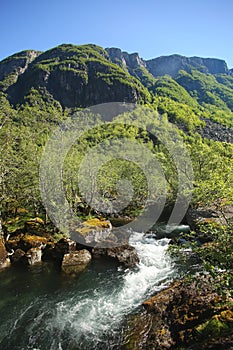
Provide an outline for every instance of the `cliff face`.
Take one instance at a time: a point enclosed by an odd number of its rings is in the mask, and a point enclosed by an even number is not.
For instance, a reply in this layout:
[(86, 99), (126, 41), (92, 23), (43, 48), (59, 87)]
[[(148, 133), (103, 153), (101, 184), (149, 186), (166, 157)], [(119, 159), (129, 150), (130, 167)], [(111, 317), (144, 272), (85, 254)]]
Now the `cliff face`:
[[(21, 61), (17, 60), (12, 56), (7, 67), (2, 61), (1, 68), (2, 72), (10, 71), (10, 68), (17, 67), (17, 72), (20, 72), (5, 90), (8, 93), (10, 101), (14, 104), (20, 103), (29, 92), (32, 87), (38, 89), (45, 88), (54, 98), (60, 102), (63, 107), (84, 107), (99, 103), (116, 101), (137, 102), (139, 98), (146, 99), (148, 93), (144, 87), (139, 81), (135, 79), (125, 70), (112, 63), (109, 58), (108, 54), (104, 49), (94, 45), (85, 45), (81, 46), (67, 45), (60, 45), (60, 46), (45, 52), (32, 61), (36, 56), (31, 53)], [(27, 65), (31, 58), (32, 63)]]
[(146, 63), (140, 57), (138, 53), (134, 53), (130, 54), (126, 52), (122, 51), (118, 48), (107, 48), (106, 51), (108, 52), (110, 60), (114, 63), (117, 64), (123, 68), (128, 70), (128, 71), (136, 69), (142, 67), (146, 67)]
[(27, 50), (29, 51), (23, 51), (7, 58), (0, 63), (0, 82), (1, 80), (0, 88), (2, 91), (6, 91), (9, 86), (16, 82), (19, 76), (20, 75), (24, 73), (28, 67), (29, 64), (37, 57), (41, 54), (41, 52), (32, 50)]
[[(100, 103), (122, 101), (135, 103), (140, 100), (149, 101), (150, 95), (147, 89), (155, 94), (161, 94), (161, 86), (157, 86), (158, 78), (168, 74), (173, 78), (190, 93), (201, 90), (203, 97), (203, 84), (198, 77), (194, 79), (186, 76), (180, 78), (179, 71), (182, 70), (193, 75), (192, 70), (207, 74), (215, 75), (217, 81), (221, 86), (208, 88), (212, 91), (222, 89), (222, 84), (232, 89), (232, 80), (233, 70), (228, 70), (225, 61), (218, 59), (194, 57), (189, 58), (179, 55), (164, 56), (145, 61), (136, 53), (129, 54), (118, 48), (110, 48), (104, 49), (95, 45), (87, 45), (77, 46), (64, 44), (42, 53), (32, 50), (24, 51), (11, 56), (0, 62), (0, 90), (6, 93), (11, 103), (16, 104), (21, 103), (33, 87), (37, 90), (45, 90), (64, 107), (84, 107)], [(229, 108), (229, 97), (223, 98), (221, 93), (221, 97)], [(224, 91), (224, 96), (229, 95), (229, 91)], [(205, 102), (209, 101), (210, 97), (206, 95)]]
[(227, 74), (229, 73), (227, 65), (225, 61), (220, 59), (210, 58), (190, 57), (190, 58), (178, 55), (173, 55), (169, 56), (164, 56), (153, 59), (146, 61), (146, 66), (150, 73), (155, 77), (160, 76), (167, 74), (173, 77), (177, 75), (180, 70), (185, 70), (189, 72), (191, 69), (195, 69), (199, 70), (204, 73), (215, 74)]

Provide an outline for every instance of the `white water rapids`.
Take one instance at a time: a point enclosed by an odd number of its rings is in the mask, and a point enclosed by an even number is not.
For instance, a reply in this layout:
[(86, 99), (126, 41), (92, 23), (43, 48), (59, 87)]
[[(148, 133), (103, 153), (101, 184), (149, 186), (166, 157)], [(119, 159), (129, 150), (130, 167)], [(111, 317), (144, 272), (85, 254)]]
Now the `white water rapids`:
[[(145, 237), (143, 233), (134, 232), (130, 239), (130, 244), (136, 248), (141, 262), (136, 268), (125, 270), (121, 268), (98, 271), (97, 262), (80, 276), (77, 282), (77, 288), (67, 287), (55, 290), (56, 292), (37, 297), (30, 301), (29, 305), (22, 305), (17, 312), (19, 313), (9, 334), (0, 343), (6, 350), (14, 343), (14, 349), (51, 350), (87, 350), (100, 349), (104, 350), (115, 349), (120, 349), (120, 343), (122, 339), (122, 325), (130, 313), (134, 312), (141, 303), (153, 293), (166, 286), (171, 279), (174, 272), (172, 264), (166, 252), (169, 240), (165, 238), (160, 240)], [(21, 339), (18, 337), (21, 332)]]

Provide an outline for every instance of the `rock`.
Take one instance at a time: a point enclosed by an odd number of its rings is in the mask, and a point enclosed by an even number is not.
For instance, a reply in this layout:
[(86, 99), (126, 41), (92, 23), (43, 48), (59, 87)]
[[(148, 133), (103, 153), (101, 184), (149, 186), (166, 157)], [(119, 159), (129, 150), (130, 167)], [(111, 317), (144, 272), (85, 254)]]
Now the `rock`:
[(205, 138), (216, 141), (224, 142), (233, 143), (233, 129), (227, 127), (223, 125), (206, 118), (201, 118), (205, 123), (206, 124), (202, 127), (197, 129), (198, 133), (204, 138)]
[(35, 248), (31, 248), (30, 250), (28, 250), (23, 259), (24, 259), (24, 262), (29, 265), (34, 265), (39, 264), (43, 261), (41, 260), (42, 256), (42, 253), (41, 248), (37, 248), (39, 247)]
[(137, 254), (136, 249), (128, 244), (123, 245), (115, 247), (105, 248), (99, 248), (97, 247), (93, 248), (92, 252), (94, 257), (106, 256), (112, 258), (113, 258), (119, 262), (127, 267), (132, 267), (136, 266), (139, 262), (139, 258)]
[(66, 254), (68, 254), (75, 251), (76, 249), (76, 242), (70, 239), (63, 237), (65, 238), (60, 239), (55, 245), (54, 250), (54, 256), (58, 257), (56, 258), (61, 258)]
[(153, 226), (150, 231), (145, 233), (146, 238), (147, 237), (150, 236), (155, 238), (158, 239), (166, 238), (173, 239), (178, 237), (183, 233), (188, 233), (190, 232), (190, 228), (189, 225), (182, 225), (184, 224), (178, 225), (171, 225), (167, 226), (166, 224), (162, 225), (159, 225), (157, 224)]
[(0, 69), (0, 80), (4, 80), (7, 76), (8, 79), (4, 81), (6, 82), (0, 88), (4, 91), (12, 84), (14, 84), (17, 80), (19, 76), (20, 75), (24, 73), (28, 66), (41, 52), (39, 52), (32, 50), (27, 50), (13, 55), (5, 59), (1, 62)]
[(64, 255), (62, 263), (62, 271), (67, 274), (70, 275), (75, 275), (81, 273), (87, 266), (91, 260), (92, 257), (90, 252), (85, 249), (77, 251), (73, 252)]
[[(200, 329), (200, 325), (205, 325), (207, 321), (212, 319), (218, 313), (220, 318), (222, 313), (227, 311), (228, 319), (229, 319), (230, 305), (229, 303), (230, 299), (225, 302), (214, 290), (214, 283), (206, 278), (200, 278), (188, 283), (184, 281), (178, 281), (171, 284), (171, 286), (158, 293), (144, 302), (143, 304), (145, 311), (131, 319), (129, 323), (130, 346), (125, 349), (154, 349), (159, 350), (172, 349), (178, 347), (186, 348), (189, 345), (199, 341)], [(228, 325), (230, 321), (225, 319)]]
[(78, 228), (72, 233), (71, 237), (78, 242), (80, 242), (80, 238), (76, 237), (76, 233), (82, 238), (82, 242), (81, 243), (88, 246), (94, 246), (98, 243), (100, 243), (110, 239), (111, 240), (115, 238), (112, 234), (112, 226), (110, 221), (108, 220), (101, 220), (97, 218), (96, 218), (85, 221), (81, 224), (79, 228)]
[(36, 218), (28, 220), (24, 225), (24, 229), (26, 233), (32, 235), (36, 235), (43, 236), (45, 232), (45, 230), (44, 223), (42, 219), (36, 217)]
[(8, 253), (7, 251), (4, 243), (5, 243), (2, 235), (0, 235), (0, 270), (9, 266), (10, 266), (10, 259), (8, 257)]
[(23, 262), (23, 257), (25, 256), (25, 252), (21, 249), (16, 249), (16, 250), (10, 257), (11, 262), (14, 263), (18, 263)]
[(175, 54), (174, 55), (158, 57), (150, 60), (145, 61), (147, 68), (152, 75), (156, 77), (165, 75), (167, 74), (173, 77), (177, 75), (180, 70), (185, 70), (189, 72), (191, 68), (192, 69), (197, 69), (204, 73), (213, 74), (228, 74), (228, 68), (226, 62), (223, 60), (211, 58), (189, 57), (182, 56)]
[(195, 208), (189, 208), (186, 214), (186, 221), (192, 230), (198, 230), (198, 225), (207, 223), (205, 224), (211, 223), (219, 225), (227, 225), (227, 221), (232, 219), (233, 217), (233, 206), (231, 205), (227, 205), (223, 208), (221, 212), (217, 210), (215, 205), (213, 205), (206, 208), (201, 208), (203, 207)]
[(40, 247), (43, 249), (44, 249), (48, 241), (47, 242), (47, 238), (39, 236), (33, 235), (29, 235), (19, 234), (18, 236), (14, 236), (10, 238), (7, 242), (7, 245), (9, 248), (14, 250), (21, 249), (25, 252), (27, 252), (29, 249), (34, 248)]

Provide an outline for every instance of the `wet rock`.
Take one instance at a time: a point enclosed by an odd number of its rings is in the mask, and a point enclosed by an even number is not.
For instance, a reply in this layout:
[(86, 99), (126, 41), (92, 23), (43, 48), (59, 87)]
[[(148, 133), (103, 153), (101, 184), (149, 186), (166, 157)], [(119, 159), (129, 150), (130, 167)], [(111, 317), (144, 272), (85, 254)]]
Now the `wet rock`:
[(123, 245), (115, 247), (105, 248), (97, 247), (93, 248), (92, 252), (94, 257), (106, 256), (112, 258), (113, 258), (119, 262), (127, 267), (132, 267), (136, 266), (139, 262), (139, 257), (138, 257), (136, 249), (128, 244)]
[[(176, 347), (186, 347), (194, 343), (200, 341), (200, 325), (206, 325), (206, 322), (211, 322), (219, 313), (219, 317), (226, 312), (229, 316), (230, 309), (229, 302), (225, 302), (214, 290), (214, 283), (203, 278), (198, 280), (187, 283), (184, 281), (178, 281), (171, 284), (171, 286), (160, 292), (143, 303), (145, 311), (131, 319), (129, 323), (130, 331), (130, 338), (125, 349), (157, 349), (155, 350), (170, 349)], [(229, 317), (222, 322), (230, 322)]]
[(53, 254), (54, 257), (60, 259), (58, 258), (63, 258), (64, 255), (75, 251), (76, 249), (76, 242), (70, 239), (63, 237), (65, 238), (60, 239), (55, 245), (54, 249)]
[(14, 236), (10, 238), (7, 242), (7, 246), (11, 249), (15, 250), (20, 249), (26, 252), (30, 249), (40, 247), (44, 249), (48, 241), (47, 242), (47, 238), (35, 235), (29, 235), (19, 234), (18, 236)]
[(28, 265), (34, 265), (39, 264), (43, 261), (41, 260), (42, 256), (42, 252), (41, 248), (30, 248), (32, 249), (28, 250), (23, 259), (24, 259), (24, 262)]
[(25, 252), (21, 249), (17, 249), (10, 257), (11, 262), (14, 263), (19, 263), (23, 262), (23, 257), (25, 256)]
[(0, 235), (0, 269), (6, 268), (6, 267), (10, 266), (10, 259), (8, 257), (8, 253), (6, 249), (4, 240), (2, 235)]
[(62, 271), (67, 274), (70, 275), (76, 275), (82, 272), (87, 266), (91, 260), (92, 258), (91, 253), (87, 250), (85, 249), (73, 252), (64, 255), (62, 263)]

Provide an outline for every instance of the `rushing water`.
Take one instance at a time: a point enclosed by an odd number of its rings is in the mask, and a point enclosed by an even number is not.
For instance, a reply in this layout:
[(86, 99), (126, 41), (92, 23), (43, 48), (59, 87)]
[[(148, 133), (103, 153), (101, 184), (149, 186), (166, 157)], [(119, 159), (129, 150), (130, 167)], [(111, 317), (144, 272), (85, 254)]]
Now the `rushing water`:
[(79, 278), (69, 278), (61, 274), (59, 270), (50, 264), (45, 263), (41, 266), (32, 268), (28, 270), (12, 268), (2, 272), (0, 276), (1, 280), (0, 289), (1, 296), (0, 303), (0, 349), (9, 350), (92, 350), (96, 349), (107, 350), (111, 349), (120, 350), (124, 341), (124, 333), (127, 315), (136, 311), (140, 305), (148, 296), (164, 287), (173, 276), (173, 267), (166, 253), (168, 239), (157, 240), (144, 237), (142, 233), (134, 232), (131, 236), (131, 244), (137, 249), (140, 260), (140, 264), (132, 270), (127, 270), (118, 267), (110, 260), (94, 260)]

